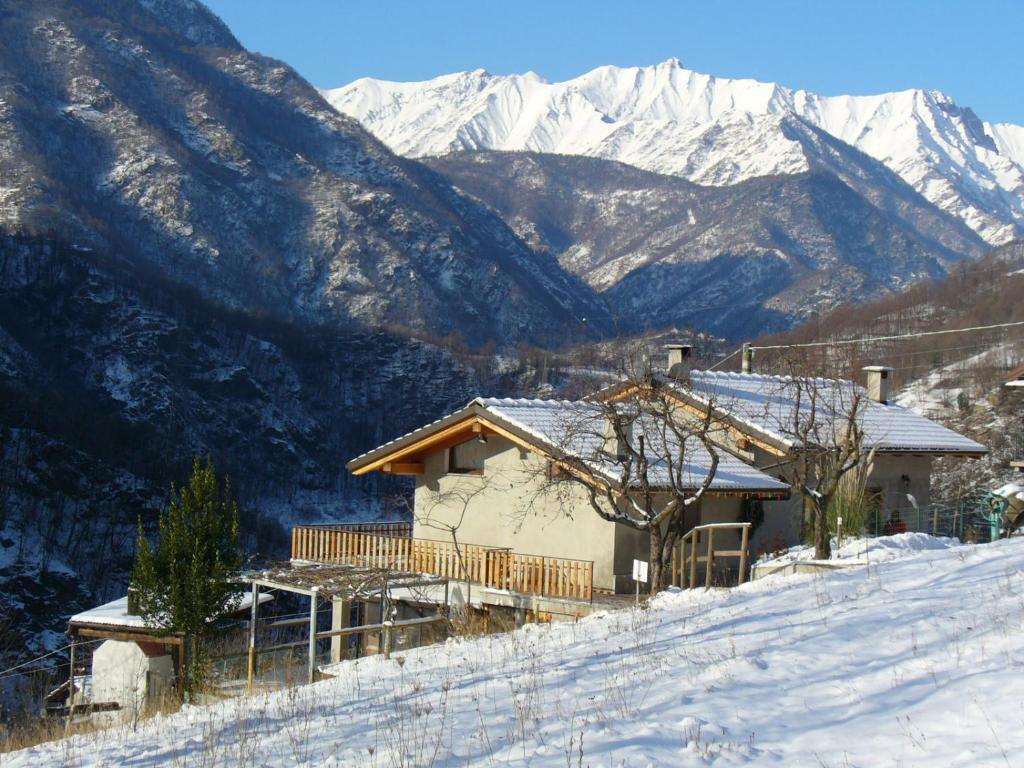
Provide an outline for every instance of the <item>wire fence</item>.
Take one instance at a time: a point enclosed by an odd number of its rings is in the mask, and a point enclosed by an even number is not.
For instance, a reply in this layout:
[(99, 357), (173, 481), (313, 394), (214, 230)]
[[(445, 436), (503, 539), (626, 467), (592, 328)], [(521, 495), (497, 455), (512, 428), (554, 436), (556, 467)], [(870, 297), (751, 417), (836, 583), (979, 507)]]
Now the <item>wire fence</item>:
[(940, 503), (914, 507), (880, 510), (875, 510), (863, 526), (861, 531), (845, 529), (844, 535), (860, 534), (870, 537), (884, 536), (907, 532), (919, 532), (937, 536), (953, 537), (964, 541), (986, 543), (999, 539), (1003, 532), (1004, 522), (1003, 510), (999, 503), (987, 494), (977, 494), (962, 498), (954, 503)]

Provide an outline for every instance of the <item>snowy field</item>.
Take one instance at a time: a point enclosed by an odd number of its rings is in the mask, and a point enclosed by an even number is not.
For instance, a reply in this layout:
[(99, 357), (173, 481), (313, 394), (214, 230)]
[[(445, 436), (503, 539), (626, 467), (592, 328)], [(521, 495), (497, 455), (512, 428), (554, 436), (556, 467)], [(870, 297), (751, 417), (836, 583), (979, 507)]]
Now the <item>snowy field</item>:
[(336, 680), (186, 711), (139, 725), (66, 740), (0, 758), (5, 766), (438, 766), (1016, 766), (1024, 763), (1024, 539), (922, 550), (905, 534), (883, 545), (886, 554), (868, 565), (820, 576), (772, 577), (729, 591), (671, 593), (660, 596), (650, 609), (592, 616), (578, 623), (527, 627), (515, 633), (421, 649), (387, 662), (374, 657), (343, 666)]

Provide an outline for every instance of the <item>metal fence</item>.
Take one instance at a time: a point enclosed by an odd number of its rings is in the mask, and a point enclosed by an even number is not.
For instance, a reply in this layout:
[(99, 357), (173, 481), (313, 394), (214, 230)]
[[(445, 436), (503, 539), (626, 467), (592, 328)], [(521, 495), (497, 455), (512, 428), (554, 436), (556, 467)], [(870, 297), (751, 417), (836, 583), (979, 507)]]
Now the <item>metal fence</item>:
[[(992, 502), (988, 494), (977, 494), (962, 498), (955, 503), (937, 504), (875, 511), (864, 527), (862, 534), (871, 537), (875, 537), (906, 532), (921, 532), (937, 536), (955, 537), (962, 541), (989, 542), (1000, 538), (1003, 522), (1002, 508)], [(858, 531), (844, 530), (844, 535), (858, 535)]]

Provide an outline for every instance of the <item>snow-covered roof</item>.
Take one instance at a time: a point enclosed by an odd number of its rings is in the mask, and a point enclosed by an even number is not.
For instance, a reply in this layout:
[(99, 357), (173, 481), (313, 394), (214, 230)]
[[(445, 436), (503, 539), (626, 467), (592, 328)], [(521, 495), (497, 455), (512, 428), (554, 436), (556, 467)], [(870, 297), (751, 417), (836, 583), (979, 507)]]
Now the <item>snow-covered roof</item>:
[[(620, 471), (615, 462), (604, 452), (605, 410), (596, 403), (573, 401), (480, 398), (475, 401), (499, 418), (533, 435), (541, 442), (581, 459), (606, 478), (614, 480)], [(652, 418), (646, 420), (641, 417), (634, 424), (634, 442), (643, 434), (648, 452), (661, 458), (652, 462), (649, 478), (660, 487), (671, 486), (667, 462), (683, 460), (681, 487), (695, 490), (702, 485), (710, 471), (711, 457), (702, 443), (695, 436), (680, 443), (675, 435), (663, 436)], [(788, 485), (765, 474), (724, 451), (719, 451), (719, 464), (708, 489), (716, 492), (767, 491), (787, 492)]]
[(1024, 366), (1021, 366), (1010, 373), (1007, 381), (1005, 385), (1011, 387), (1024, 387)]
[[(79, 625), (96, 625), (138, 630), (155, 629), (147, 624), (142, 616), (128, 613), (128, 597), (124, 596), (104, 604), (71, 616), (68, 623)], [(242, 592), (236, 611), (248, 610), (252, 603), (251, 592)], [(260, 594), (260, 605), (273, 599), (270, 594)]]
[(891, 403), (881, 403), (869, 398), (865, 390), (854, 382), (831, 379), (802, 379), (785, 376), (720, 372), (692, 371), (689, 378), (689, 390), (695, 395), (765, 436), (787, 446), (794, 446), (795, 417), (798, 401), (802, 419), (807, 420), (813, 399), (815, 406), (815, 419), (825, 419), (824, 428), (828, 429), (828, 419), (840, 422), (851, 409), (855, 396), (860, 398), (860, 421), (867, 445), (881, 452), (897, 452), (977, 455), (987, 453), (987, 447), (904, 407)]
[[(434, 433), (472, 417), (482, 417), (508, 429), (530, 443), (555, 455), (565, 455), (583, 461), (590, 470), (608, 480), (615, 481), (620, 473), (616, 464), (604, 451), (605, 418), (602, 406), (592, 402), (555, 400), (496, 398), (477, 398), (458, 411), (387, 443), (352, 460), (347, 466), (352, 470), (366, 466), (371, 460), (379, 461), (390, 453), (410, 446)], [(682, 447), (660, 438), (652, 424), (648, 424), (648, 453), (655, 455), (649, 477), (658, 487), (670, 486), (667, 460), (683, 458), (681, 487), (697, 490), (710, 472), (711, 457), (698, 439), (690, 438)], [(724, 451), (719, 451), (719, 464), (708, 490), (719, 493), (744, 492), (786, 494), (790, 486), (763, 473)], [(643, 419), (636, 423), (643, 429)]]

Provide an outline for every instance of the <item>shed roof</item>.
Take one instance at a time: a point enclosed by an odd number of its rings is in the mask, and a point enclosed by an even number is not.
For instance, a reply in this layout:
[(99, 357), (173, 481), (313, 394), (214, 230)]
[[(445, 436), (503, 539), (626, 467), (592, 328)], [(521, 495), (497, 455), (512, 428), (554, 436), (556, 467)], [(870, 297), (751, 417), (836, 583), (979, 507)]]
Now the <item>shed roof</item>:
[[(128, 596), (123, 596), (112, 601), (74, 615), (70, 617), (69, 624), (76, 626), (97, 626), (108, 627), (112, 630), (148, 632), (156, 628), (148, 624), (143, 617), (128, 612)], [(251, 606), (251, 593), (241, 593), (237, 611), (248, 610)], [(270, 595), (261, 595), (260, 600), (261, 604), (273, 599)]]

